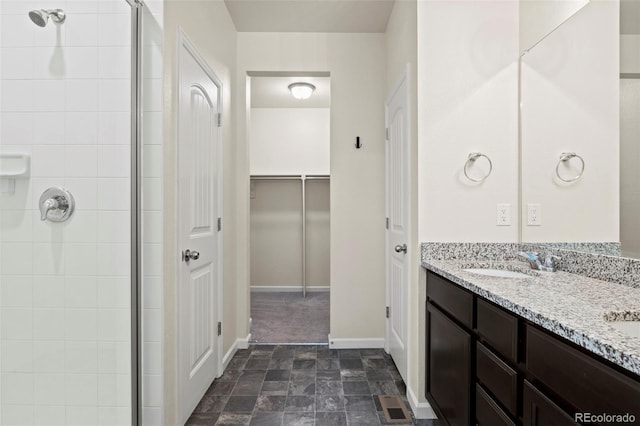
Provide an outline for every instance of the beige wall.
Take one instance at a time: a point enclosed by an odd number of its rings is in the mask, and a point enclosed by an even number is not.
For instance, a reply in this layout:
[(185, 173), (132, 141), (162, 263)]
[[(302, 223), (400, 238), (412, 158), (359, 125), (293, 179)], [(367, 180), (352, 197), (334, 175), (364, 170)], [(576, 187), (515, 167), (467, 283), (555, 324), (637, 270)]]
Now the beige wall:
[(424, 338), (424, 329), (421, 325), (424, 321), (424, 285), (420, 279), (420, 243), (417, 232), (418, 226), (418, 162), (417, 158), (418, 144), (417, 74), (417, 0), (412, 0), (396, 1), (386, 28), (387, 75), (386, 96), (390, 96), (398, 81), (404, 72), (408, 72), (409, 91), (410, 129), (411, 145), (410, 157), (411, 177), (410, 182), (409, 237), (408, 246), (411, 247), (410, 268), (409, 310), (407, 314), (408, 326), (408, 379), (407, 388), (419, 402), (426, 402), (424, 395)]
[[(518, 197), (517, 108), (518, 2), (425, 0), (418, 2), (418, 50), (419, 166), (419, 241), (500, 242), (517, 242), (517, 201)], [(463, 169), (469, 153), (478, 151), (487, 154), (493, 162), (493, 172), (482, 184), (475, 184), (464, 178)], [(510, 203), (512, 212), (512, 226), (496, 226), (496, 209), (498, 203)]]
[[(619, 6), (617, 1), (593, 0), (561, 27), (525, 55), (522, 60), (522, 181), (523, 225), (522, 240), (528, 242), (573, 241), (619, 241), (619, 104)], [(583, 157), (585, 162), (585, 173), (579, 181), (569, 184), (561, 182), (554, 174), (561, 152), (575, 152)], [(526, 207), (527, 203), (540, 203), (542, 210), (542, 226), (526, 226)], [(561, 169), (563, 176), (572, 177), (578, 171)], [(580, 162), (572, 159), (573, 166), (577, 168)]]
[[(374, 339), (381, 344), (384, 338), (384, 192), (384, 91), (379, 89), (385, 85), (385, 47), (384, 34), (258, 33), (238, 33), (238, 80), (243, 81), (248, 71), (328, 71), (331, 75), (331, 262), (331, 337), (341, 339), (365, 338)], [(239, 188), (239, 196), (249, 198), (248, 178), (249, 172), (246, 118), (248, 114), (246, 108), (239, 105), (238, 128), (243, 152), (238, 157), (238, 179), (244, 181), (245, 188)], [(245, 246), (239, 249), (239, 262), (248, 266), (248, 237)], [(248, 295), (246, 301), (238, 306), (239, 313), (248, 324)], [(248, 206), (239, 210), (238, 219), (248, 222)], [(360, 136), (365, 148), (357, 151), (354, 146), (356, 136)], [(246, 99), (246, 93), (239, 93), (239, 99)]]
[[(164, 190), (165, 194), (164, 273), (165, 278), (164, 353), (165, 379), (165, 424), (177, 424), (177, 397), (176, 358), (177, 353), (176, 316), (177, 254), (180, 250), (177, 245), (175, 224), (177, 219), (176, 132), (177, 45), (178, 27), (182, 29), (223, 84), (223, 205), (223, 253), (234, 253), (236, 249), (235, 194), (234, 174), (235, 152), (235, 122), (232, 116), (232, 89), (235, 84), (236, 42), (236, 32), (223, 1), (206, 1), (177, 0), (165, 2), (164, 93), (165, 171)], [(237, 273), (234, 256), (225, 256), (223, 268), (223, 291), (224, 295), (223, 310), (223, 355), (242, 333), (236, 329), (235, 313)]]

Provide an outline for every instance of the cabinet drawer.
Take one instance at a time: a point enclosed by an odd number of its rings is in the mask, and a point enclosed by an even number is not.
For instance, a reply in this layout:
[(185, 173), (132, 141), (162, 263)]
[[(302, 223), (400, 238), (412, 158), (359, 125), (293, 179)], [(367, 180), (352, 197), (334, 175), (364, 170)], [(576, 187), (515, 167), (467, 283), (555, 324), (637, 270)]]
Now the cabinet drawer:
[(518, 319), (513, 315), (490, 303), (478, 298), (477, 305), (477, 331), (480, 337), (496, 350), (497, 352), (511, 362), (515, 364), (517, 360), (518, 324)]
[(517, 373), (505, 363), (497, 357), (486, 347), (478, 342), (477, 347), (476, 366), (477, 378), (511, 414), (515, 416), (517, 412)]
[(528, 371), (547, 387), (581, 412), (617, 414), (629, 413), (640, 419), (640, 381), (629, 377), (540, 330), (527, 325), (526, 366)]
[(454, 284), (439, 276), (431, 272), (427, 272), (427, 296), (436, 304), (451, 315), (468, 328), (472, 328), (473, 308), (473, 295)]
[(523, 426), (572, 426), (577, 424), (570, 416), (534, 387), (525, 379), (523, 391)]
[(511, 420), (483, 389), (480, 385), (476, 385), (476, 424), (479, 426), (516, 426)]

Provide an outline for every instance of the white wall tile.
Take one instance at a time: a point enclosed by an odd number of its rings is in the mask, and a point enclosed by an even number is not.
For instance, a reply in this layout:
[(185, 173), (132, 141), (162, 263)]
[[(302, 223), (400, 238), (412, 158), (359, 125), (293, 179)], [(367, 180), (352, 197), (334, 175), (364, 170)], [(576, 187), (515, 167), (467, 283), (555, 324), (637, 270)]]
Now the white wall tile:
[(98, 77), (98, 52), (95, 47), (65, 47), (66, 71), (66, 77), (72, 79), (94, 79)]
[(145, 406), (143, 412), (143, 426), (155, 426), (163, 424), (162, 417), (162, 410), (161, 408)]
[(98, 313), (98, 336), (100, 341), (128, 341), (130, 337), (130, 331), (129, 310), (125, 309), (100, 309)]
[(96, 406), (66, 406), (66, 426), (83, 426), (97, 424), (98, 411)]
[(33, 126), (34, 114), (31, 112), (23, 112), (19, 113), (3, 112), (0, 116), (1, 117), (0, 128), (0, 142), (4, 145), (10, 144), (15, 145), (30, 145), (34, 143), (34, 133)]
[(145, 111), (162, 111), (163, 90), (162, 87), (162, 79), (159, 78), (155, 79), (143, 79), (143, 90), (144, 96), (143, 103), (143, 107)]
[(14, 211), (5, 211), (0, 216), (0, 232), (2, 236), (2, 241), (7, 243), (12, 242), (27, 242), (32, 241), (33, 235), (33, 230), (30, 212), (23, 210), (18, 210)]
[[(65, 273), (65, 252), (62, 244), (50, 243), (52, 244), (35, 243), (33, 246), (33, 254), (38, 261), (33, 263), (33, 273), (37, 275), (60, 275)], [(55, 225), (60, 225), (60, 223), (56, 223)]]
[(20, 340), (3, 340), (2, 342), (1, 359), (2, 357), (1, 369), (2, 373), (29, 372), (33, 371), (33, 342), (29, 340), (18, 341)]
[(131, 44), (131, 16), (128, 10), (124, 13), (110, 14), (100, 14), (98, 17), (98, 44), (101, 46), (127, 46)]
[[(98, 407), (98, 426), (126, 426), (130, 424), (131, 420), (131, 411), (129, 407)], [(155, 425), (161, 424), (160, 422)]]
[[(95, 374), (67, 374), (65, 377), (65, 394), (67, 405), (88, 406), (97, 406), (97, 380), (98, 376)], [(91, 424), (94, 424), (97, 419)]]
[(143, 210), (162, 210), (162, 183), (160, 178), (143, 178)]
[(88, 14), (98, 14), (98, 1), (76, 0), (66, 0), (66, 12), (73, 15)]
[(66, 410), (64, 405), (36, 405), (34, 408), (34, 424), (42, 426), (57, 426), (64, 425), (66, 421)]
[(14, 48), (0, 48), (0, 55), (2, 55), (2, 63), (0, 76), (4, 79), (28, 79), (33, 78), (33, 49), (29, 47), (16, 47)]
[(130, 189), (131, 185), (129, 179), (125, 178), (116, 178), (112, 179), (98, 179), (98, 208), (108, 210), (128, 210), (130, 207)]
[(33, 46), (34, 40), (34, 25), (24, 14), (22, 19), (18, 19), (14, 16), (8, 15), (2, 15), (0, 19), (1, 24), (0, 29), (0, 39), (3, 47), (20, 47)]
[(162, 377), (155, 375), (143, 375), (143, 386), (146, 392), (143, 396), (143, 405), (148, 406), (161, 406), (162, 400)]
[[(67, 25), (52, 25), (50, 24), (45, 27), (38, 27), (34, 25), (29, 21), (29, 22), (33, 27), (33, 35), (34, 45), (39, 46), (64, 46), (66, 42)], [(41, 8), (46, 8), (48, 7), (44, 4), (48, 2), (52, 5), (49, 9), (60, 7), (60, 3), (56, 3), (55, 1), (43, 0), (39, 6)]]
[(60, 80), (64, 78), (66, 73), (65, 50), (59, 46), (54, 46), (55, 40), (37, 30), (36, 35), (47, 43), (33, 49), (33, 78), (43, 80)]
[(9, 340), (28, 340), (32, 338), (33, 334), (33, 317), (31, 309), (23, 308), (3, 308), (0, 314), (2, 338)]
[(130, 112), (101, 112), (98, 121), (98, 143), (105, 145), (130, 145), (131, 137)]
[(33, 270), (33, 248), (31, 243), (5, 243), (0, 245), (2, 254), (0, 261), (0, 266), (3, 274), (10, 275), (31, 275)]
[(65, 345), (65, 371), (68, 373), (98, 373), (98, 352), (97, 341), (67, 341)]
[(98, 208), (98, 180), (94, 178), (65, 178), (65, 187), (71, 192), (74, 197), (76, 204), (76, 210), (80, 211), (95, 210)]
[(35, 383), (34, 402), (38, 405), (55, 405), (59, 406), (65, 404), (65, 394), (64, 389), (65, 375), (61, 373), (41, 373), (34, 375)]
[(98, 364), (99, 372), (103, 374), (129, 374), (131, 370), (130, 361), (130, 341), (111, 341), (104, 339), (98, 342)]
[(98, 287), (98, 276), (67, 276), (65, 279), (65, 306), (68, 308), (93, 308), (97, 307)]
[(37, 308), (33, 310), (33, 335), (36, 340), (63, 340), (65, 337), (65, 311), (62, 309), (41, 309)]
[(162, 276), (162, 256), (163, 256), (161, 244), (144, 244), (143, 249), (143, 274), (146, 276)]
[(129, 242), (131, 238), (130, 215), (129, 211), (100, 211), (98, 215), (98, 243), (125, 243)]
[(98, 50), (99, 78), (106, 79), (130, 79), (131, 75), (131, 48), (128, 46), (111, 46), (109, 47), (100, 47)]
[(143, 345), (143, 374), (148, 375), (163, 375), (162, 366), (162, 350), (160, 342), (145, 342)]
[(65, 312), (65, 322), (66, 336), (67, 340), (82, 340), (86, 341), (96, 339), (98, 331), (98, 313), (96, 309), (67, 309)]
[(130, 378), (126, 375), (100, 375), (98, 379), (98, 406), (124, 406), (129, 405), (129, 401), (131, 397), (131, 385)]
[(61, 276), (34, 276), (33, 281), (33, 303), (34, 307), (50, 307), (63, 308), (64, 304), (65, 286), (64, 288), (65, 277)]
[(162, 334), (162, 317), (159, 309), (143, 309), (143, 335), (146, 342), (160, 342)]
[(131, 84), (128, 79), (104, 79), (99, 80), (98, 95), (98, 111), (109, 112), (117, 111), (122, 112), (130, 111), (131, 107), (131, 101), (130, 90)]
[(143, 214), (142, 226), (143, 230), (143, 243), (162, 243), (163, 221), (163, 217), (162, 212), (158, 211), (144, 211)]
[(65, 82), (62, 80), (33, 80), (33, 91), (34, 99), (32, 106), (34, 111), (46, 111), (53, 112), (65, 110), (65, 98), (70, 94), (65, 92)]
[(65, 169), (67, 177), (93, 177), (97, 175), (98, 169), (98, 154), (96, 145), (67, 145), (65, 148)]
[(81, 275), (86, 276), (91, 275), (95, 275), (97, 271), (98, 257), (97, 246), (94, 244), (74, 244), (70, 243), (65, 245), (66, 265), (66, 273), (69, 275)]
[(162, 147), (161, 145), (145, 145), (143, 148), (143, 177), (161, 177), (163, 164)]
[(38, 145), (63, 145), (65, 142), (65, 117), (63, 112), (38, 112), (34, 114), (34, 120), (32, 125), (34, 134), (34, 143)]
[(130, 248), (129, 244), (105, 244), (98, 244), (98, 274), (104, 276), (129, 276), (130, 272), (130, 266), (131, 262), (130, 257)]
[(151, 276), (145, 275), (143, 281), (143, 309), (162, 309), (162, 278), (159, 276)]
[(49, 221), (42, 221), (39, 209), (30, 211), (32, 216), (33, 232), (33, 241), (36, 243), (57, 243), (59, 244), (63, 242), (63, 233), (64, 227)]
[(98, 114), (95, 112), (67, 112), (65, 118), (65, 129), (66, 143), (72, 145), (92, 145), (97, 144), (98, 138)]
[(2, 307), (31, 307), (33, 303), (33, 277), (29, 276), (11, 276), (7, 275), (2, 277), (1, 294), (1, 299)]
[(41, 340), (33, 342), (33, 348), (34, 354), (33, 358), (34, 368), (34, 372), (39, 373), (64, 373), (65, 369), (65, 342), (62, 340), (57, 340), (45, 341)]
[(34, 426), (33, 405), (24, 405), (2, 404), (1, 412), (2, 424), (17, 426)]
[(67, 46), (96, 46), (98, 39), (98, 15), (86, 14), (80, 19), (69, 19), (65, 21), (64, 25), (66, 28), (66, 38)]
[[(35, 145), (33, 148), (33, 155), (31, 161), (31, 176), (36, 177), (63, 177), (65, 174), (65, 150), (63, 145)], [(37, 196), (38, 201), (42, 192), (38, 192)]]
[(98, 159), (98, 177), (128, 177), (130, 173), (131, 163), (130, 158), (131, 150), (129, 146), (121, 145), (110, 146), (102, 145), (97, 145)]
[(66, 111), (97, 111), (98, 103), (97, 99), (98, 95), (98, 82), (95, 80), (67, 80), (66, 85)]
[(32, 80), (2, 80), (1, 85), (2, 97), (0, 105), (3, 112), (30, 112), (34, 110), (34, 85)]
[(129, 308), (131, 305), (131, 294), (130, 277), (98, 277), (98, 307), (112, 309), (116, 308), (125, 309)]
[(98, 211), (86, 210), (88, 211), (75, 211), (73, 215), (64, 223), (64, 241), (73, 243), (76, 242), (87, 242), (85, 243), (95, 242), (98, 232)]
[(30, 373), (3, 373), (1, 376), (1, 386), (2, 390), (3, 404), (32, 404), (34, 395), (34, 375)]
[(143, 120), (143, 139), (144, 145), (161, 145), (163, 136), (162, 131), (162, 112), (145, 112)]

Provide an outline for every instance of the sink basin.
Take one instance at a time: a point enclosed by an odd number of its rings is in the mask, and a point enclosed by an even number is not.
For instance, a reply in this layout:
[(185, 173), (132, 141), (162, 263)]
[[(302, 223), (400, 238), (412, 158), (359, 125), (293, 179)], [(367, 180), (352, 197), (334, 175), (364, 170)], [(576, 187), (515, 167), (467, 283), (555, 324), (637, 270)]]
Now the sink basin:
[(608, 323), (617, 330), (628, 336), (640, 339), (640, 321), (613, 321)]
[(471, 268), (467, 269), (464, 269), (464, 271), (480, 275), (495, 277), (504, 278), (530, 278), (530, 275), (519, 272), (507, 270), (498, 269), (478, 268)]

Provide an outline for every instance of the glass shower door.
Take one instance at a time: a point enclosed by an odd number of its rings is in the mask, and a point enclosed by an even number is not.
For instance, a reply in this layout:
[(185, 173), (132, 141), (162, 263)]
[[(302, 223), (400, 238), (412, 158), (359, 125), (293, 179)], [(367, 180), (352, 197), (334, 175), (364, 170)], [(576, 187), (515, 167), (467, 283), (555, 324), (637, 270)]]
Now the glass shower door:
[(132, 104), (132, 6), (124, 0), (96, 0), (28, 2), (0, 0), (0, 375), (0, 425), (127, 425), (132, 423), (132, 290), (131, 153), (134, 146)]

